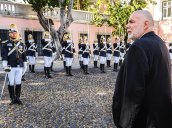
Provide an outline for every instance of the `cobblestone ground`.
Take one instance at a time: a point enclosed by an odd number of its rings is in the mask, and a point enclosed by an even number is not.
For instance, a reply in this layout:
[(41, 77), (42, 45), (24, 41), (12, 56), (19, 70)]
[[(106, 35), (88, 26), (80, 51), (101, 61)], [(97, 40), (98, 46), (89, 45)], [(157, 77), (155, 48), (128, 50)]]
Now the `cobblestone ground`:
[[(99, 69), (95, 69), (91, 68), (93, 69), (89, 69), (90, 75), (83, 75), (83, 72), (79, 69), (73, 69), (72, 72), (74, 76), (70, 77), (65, 76), (65, 71), (53, 72), (54, 78), (52, 79), (45, 79), (43, 72), (38, 72), (34, 74), (28, 73), (26, 75), (26, 81), (22, 85), (22, 92), (21, 99), (23, 102), (23, 106), (15, 105), (9, 107), (9, 98), (7, 89), (6, 85), (3, 98), (0, 104), (0, 128), (114, 128), (111, 109), (113, 92), (117, 73), (112, 71), (112, 68), (105, 70), (108, 72), (104, 74), (100, 73)], [(3, 84), (4, 74), (0, 74), (0, 91)]]

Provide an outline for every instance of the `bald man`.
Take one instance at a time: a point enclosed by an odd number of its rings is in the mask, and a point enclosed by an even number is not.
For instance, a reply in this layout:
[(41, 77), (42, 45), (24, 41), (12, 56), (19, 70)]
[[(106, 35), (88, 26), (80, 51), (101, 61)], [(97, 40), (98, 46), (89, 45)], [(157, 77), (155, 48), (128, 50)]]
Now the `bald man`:
[(115, 125), (119, 128), (172, 128), (172, 91), (170, 67), (170, 60), (168, 51), (163, 40), (159, 37), (153, 32), (153, 28), (154, 22), (152, 16), (148, 11), (144, 10), (140, 10), (132, 13), (129, 19), (126, 27), (128, 33), (128, 37), (134, 41), (130, 48), (122, 65), (119, 72), (116, 82), (112, 108), (113, 112), (113, 118)]

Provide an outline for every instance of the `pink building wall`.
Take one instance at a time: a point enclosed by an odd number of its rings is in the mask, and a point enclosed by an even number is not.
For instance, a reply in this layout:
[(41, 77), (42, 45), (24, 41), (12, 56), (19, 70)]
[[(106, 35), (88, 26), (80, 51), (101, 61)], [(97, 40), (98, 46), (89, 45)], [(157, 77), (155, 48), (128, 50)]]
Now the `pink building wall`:
[[(113, 30), (113, 28), (107, 26), (97, 27), (94, 25), (79, 23), (73, 22), (68, 29), (68, 31), (72, 33), (72, 38), (77, 52), (78, 50), (78, 46), (79, 34), (82, 33), (88, 34), (89, 36), (88, 40), (89, 40), (91, 47), (92, 50), (92, 45), (94, 41), (97, 37), (96, 38), (97, 34), (103, 34), (110, 35), (113, 43), (114, 39), (111, 34)], [(19, 32), (22, 36), (23, 40), (24, 38), (24, 31), (28, 30), (33, 31), (41, 31), (43, 32), (44, 30), (40, 24), (39, 21), (34, 19), (34, 20), (29, 19), (15, 18), (4, 17), (0, 17), (0, 29), (9, 29), (9, 25), (12, 23), (16, 24), (18, 28)], [(55, 27), (57, 29), (59, 28), (60, 24), (58, 21), (54, 21)]]
[[(80, 23), (73, 22), (68, 29), (68, 31), (72, 33), (73, 42), (74, 42), (76, 50), (78, 50), (78, 46), (79, 34), (82, 33), (89, 33), (89, 40), (92, 50), (92, 45), (94, 41), (96, 38), (97, 34), (104, 34), (111, 35), (112, 42), (114, 42), (114, 37), (112, 37), (112, 34), (113, 28), (107, 26), (97, 27), (95, 25)], [(16, 24), (21, 35), (24, 40), (24, 31), (28, 30), (33, 31), (41, 31), (43, 32), (44, 30), (37, 19), (25, 19), (21, 17), (20, 18), (12, 17), (7, 17), (3, 16), (5, 17), (0, 17), (0, 29), (9, 29), (9, 25), (12, 23)], [(172, 42), (172, 21), (170, 20), (166, 20), (164, 21), (156, 21), (155, 24), (154, 30), (156, 34), (160, 36), (164, 41), (168, 42)], [(58, 29), (60, 25), (60, 23), (56, 20), (54, 21), (55, 25), (55, 28)]]
[(158, 22), (158, 33), (157, 33), (161, 38), (162, 36), (162, 40), (163, 39), (167, 42), (172, 42), (172, 21), (170, 20), (166, 20), (168, 21), (162, 21)]

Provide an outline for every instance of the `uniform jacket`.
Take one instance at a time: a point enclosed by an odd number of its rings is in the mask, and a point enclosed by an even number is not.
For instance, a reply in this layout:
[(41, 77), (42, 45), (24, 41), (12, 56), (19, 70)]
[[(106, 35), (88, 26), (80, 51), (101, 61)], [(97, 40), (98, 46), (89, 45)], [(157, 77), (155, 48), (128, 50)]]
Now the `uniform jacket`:
[(112, 54), (112, 45), (108, 43), (107, 44), (107, 53)]
[(99, 55), (99, 47), (98, 43), (94, 43), (93, 46), (93, 50), (94, 48), (93, 53), (95, 55)]
[(90, 56), (90, 45), (88, 44), (83, 44), (83, 52), (82, 57), (85, 58), (89, 58)]
[(65, 54), (65, 43), (64, 42), (66, 41), (63, 41), (62, 46), (62, 54)]
[(115, 90), (113, 98), (113, 114), (114, 122), (118, 128), (172, 128), (172, 90), (171, 79), (169, 54), (164, 42), (153, 32), (149, 32), (141, 37), (141, 38), (137, 40), (132, 44), (124, 61), (120, 69), (115, 86)]
[(121, 53), (125, 53), (125, 46), (122, 42), (120, 45), (120, 51)]
[[(53, 49), (52, 51), (53, 47), (53, 42), (49, 43), (49, 41), (47, 41), (44, 39), (41, 40), (41, 42), (43, 47), (42, 51), (43, 49), (43, 55), (48, 57), (52, 57), (52, 55)], [(49, 44), (49, 45), (46, 44), (50, 43)]]
[[(27, 61), (26, 56), (25, 45), (23, 43), (19, 42), (20, 43), (16, 42), (15, 42), (11, 40), (8, 41), (2, 45), (1, 53), (2, 59), (3, 62), (4, 60), (7, 61), (9, 66), (14, 67), (18, 67), (18, 66), (22, 67), (25, 65), (22, 63)], [(9, 55), (8, 56), (9, 52), (16, 46), (15, 50)]]
[(83, 46), (84, 44), (83, 43), (79, 43), (78, 46), (79, 50), (78, 54), (83, 54)]
[(169, 46), (169, 53), (172, 53), (172, 43), (170, 43)]
[(30, 43), (32, 42), (28, 41), (26, 43), (27, 52), (26, 50), (26, 55), (29, 56), (35, 56), (37, 48), (36, 44), (34, 43), (36, 42)]
[(99, 44), (100, 55), (98, 56), (106, 57), (106, 52), (107, 48), (106, 44), (100, 43)]
[(68, 58), (73, 58), (73, 53), (75, 53), (74, 45), (71, 40), (67, 40), (63, 42), (64, 44), (65, 49), (65, 53), (64, 56)]
[(113, 56), (119, 57), (120, 56), (119, 45), (116, 43), (113, 44), (114, 51)]

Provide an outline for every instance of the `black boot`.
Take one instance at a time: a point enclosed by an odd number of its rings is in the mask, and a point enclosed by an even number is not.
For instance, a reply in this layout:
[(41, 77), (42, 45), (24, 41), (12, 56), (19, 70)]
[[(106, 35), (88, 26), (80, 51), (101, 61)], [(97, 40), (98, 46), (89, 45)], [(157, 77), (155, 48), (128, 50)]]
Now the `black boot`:
[(35, 73), (35, 65), (32, 65), (32, 71), (30, 72)]
[(82, 67), (83, 71), (84, 73), (85, 71), (85, 67), (84, 63)]
[(94, 68), (98, 68), (97, 65), (97, 61), (94, 61)]
[(99, 68), (97, 66), (97, 61), (95, 61), (95, 68)]
[(32, 68), (30, 64), (29, 66), (29, 72), (31, 73), (32, 72)]
[(47, 77), (49, 78), (53, 78), (50, 74), (50, 67), (47, 67)]
[(114, 63), (114, 70), (112, 71), (116, 71), (116, 63)]
[(109, 60), (106, 60), (107, 64), (107, 67), (109, 67)]
[(11, 105), (15, 104), (15, 99), (14, 90), (14, 86), (12, 86), (8, 85), (8, 89), (11, 102), (9, 105)]
[(81, 69), (83, 69), (83, 61), (81, 61)]
[(81, 70), (82, 68), (82, 61), (79, 61), (80, 67)]
[(111, 60), (109, 60), (109, 67), (111, 67)]
[(22, 76), (22, 81), (27, 81), (25, 79), (25, 75)]
[(102, 69), (103, 64), (100, 64), (100, 70), (102, 74), (103, 72), (103, 67)]
[(15, 95), (16, 95), (15, 101), (18, 105), (22, 105), (22, 103), (20, 99), (21, 89), (21, 84), (17, 84), (19, 85), (16, 85), (15, 91)]
[(88, 72), (88, 65), (85, 65), (85, 75), (86, 75), (90, 74)]
[(70, 67), (67, 66), (65, 67), (66, 71), (66, 76), (69, 76), (69, 73), (68, 70), (69, 72), (68, 68)]
[(102, 73), (106, 73), (105, 70), (105, 64), (102, 64)]
[(46, 77), (47, 79), (47, 67), (44, 67), (45, 78)]
[(53, 68), (53, 61), (51, 64), (50, 71), (54, 71)]
[(116, 73), (118, 70), (118, 63), (116, 63)]
[(110, 64), (110, 60), (107, 60), (107, 67), (111, 67)]
[(66, 67), (66, 61), (63, 61), (64, 70)]
[(69, 69), (69, 76), (73, 76), (71, 73), (71, 67), (70, 65), (68, 71)]

